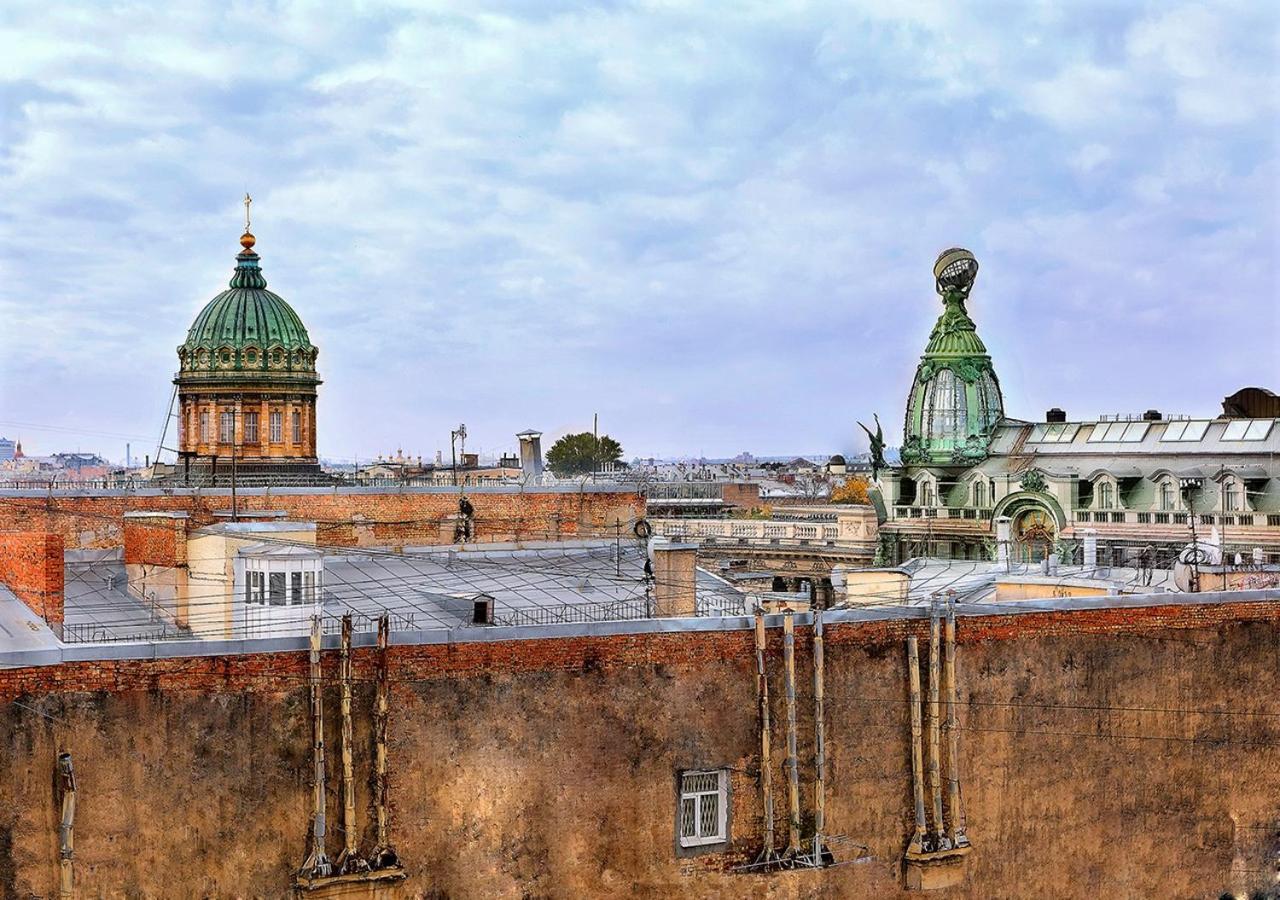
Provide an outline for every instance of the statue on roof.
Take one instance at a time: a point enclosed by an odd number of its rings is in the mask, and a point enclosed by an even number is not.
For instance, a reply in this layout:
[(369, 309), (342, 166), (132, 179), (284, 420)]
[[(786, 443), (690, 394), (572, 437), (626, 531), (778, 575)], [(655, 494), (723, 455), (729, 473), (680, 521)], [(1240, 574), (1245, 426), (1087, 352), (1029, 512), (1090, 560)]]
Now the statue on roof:
[(878, 418), (878, 414), (873, 414), (877, 427), (874, 435), (865, 424), (857, 422), (868, 435), (870, 444), (870, 452), (872, 471), (872, 481), (878, 480), (878, 474), (881, 469), (887, 468), (884, 455), (885, 445), (882, 427)]

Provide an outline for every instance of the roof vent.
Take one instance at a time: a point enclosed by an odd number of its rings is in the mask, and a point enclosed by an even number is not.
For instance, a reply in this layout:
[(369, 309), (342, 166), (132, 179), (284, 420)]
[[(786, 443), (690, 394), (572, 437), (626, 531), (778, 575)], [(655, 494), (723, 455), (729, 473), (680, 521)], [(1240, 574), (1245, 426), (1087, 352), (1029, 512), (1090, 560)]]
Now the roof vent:
[(1067, 420), (1066, 414), (1063, 409), (1055, 407), (1050, 409), (1046, 412), (1046, 423), (1065, 423)]
[(1142, 419), (1145, 421), (1149, 421), (1154, 422), (1161, 421), (1163, 417), (1159, 410), (1149, 409), (1143, 414)]

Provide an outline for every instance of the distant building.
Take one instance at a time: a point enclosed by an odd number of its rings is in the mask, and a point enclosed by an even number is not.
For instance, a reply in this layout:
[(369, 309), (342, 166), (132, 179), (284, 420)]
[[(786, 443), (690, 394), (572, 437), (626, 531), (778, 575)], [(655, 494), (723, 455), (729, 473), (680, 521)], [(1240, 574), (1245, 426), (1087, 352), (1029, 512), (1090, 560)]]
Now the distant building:
[(5, 438), (0, 438), (0, 462), (14, 460), (18, 445), (12, 440)]
[[(877, 489), (883, 505), (886, 562), (921, 556), (991, 559), (1003, 539), (1014, 561), (1037, 561), (1052, 555), (1065, 562), (1080, 561), (1088, 541), (1099, 565), (1123, 565), (1138, 562), (1164, 566), (1195, 537), (1216, 539), (1229, 550), (1250, 557), (1255, 546), (1277, 561), (1280, 552), (1280, 397), (1260, 388), (1247, 388), (1224, 399), (1222, 416), (1179, 417), (1151, 410), (1143, 414), (1071, 421), (1062, 409), (1050, 409), (1041, 423), (1008, 418), (992, 361), (964, 306), (978, 266), (969, 252), (955, 249), (940, 256), (934, 272), (945, 309), (932, 332), (908, 398), (900, 464), (881, 470)], [(1008, 539), (1000, 537), (1001, 523), (1008, 528)]]

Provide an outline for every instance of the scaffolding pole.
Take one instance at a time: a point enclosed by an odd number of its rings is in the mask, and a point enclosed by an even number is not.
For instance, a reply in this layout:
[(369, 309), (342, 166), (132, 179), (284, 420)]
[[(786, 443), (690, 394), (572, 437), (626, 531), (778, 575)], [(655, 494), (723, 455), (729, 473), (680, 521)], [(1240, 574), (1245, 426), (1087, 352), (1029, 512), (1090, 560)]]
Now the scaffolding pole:
[(399, 866), (399, 859), (389, 840), (388, 808), (387, 737), (389, 714), (389, 674), (388, 655), (390, 620), (388, 613), (379, 618), (377, 642), (378, 651), (376, 695), (374, 718), (375, 763), (374, 774), (374, 795), (376, 830), (376, 844), (369, 861), (374, 869), (387, 869)]
[(768, 862), (774, 858), (774, 820), (770, 734), (771, 728), (767, 677), (765, 665), (766, 634), (763, 608), (758, 607), (755, 611), (755, 645), (757, 676), (758, 719), (760, 734), (760, 783), (764, 836), (763, 847), (757, 862)]
[(310, 645), (310, 687), (313, 745), (313, 800), (311, 842), (311, 849), (299, 872), (300, 878), (309, 879), (332, 875), (332, 866), (325, 849), (326, 826), (325, 817), (325, 771), (321, 674), (321, 654), (322, 624), (320, 615), (312, 617)]
[(815, 810), (813, 848), (813, 861), (816, 866), (823, 865), (825, 850), (823, 843), (825, 828), (825, 790), (826, 768), (824, 700), (824, 653), (823, 610), (815, 607), (813, 623), (814, 704), (815, 726)]
[(347, 613), (341, 619), (341, 648), (340, 652), (342, 768), (343, 772), (343, 825), (344, 847), (335, 864), (336, 871), (341, 875), (369, 871), (368, 863), (359, 855), (357, 845), (357, 828), (355, 810), (355, 788), (353, 774), (352, 674), (351, 650), (353, 623), (351, 614)]
[(912, 745), (911, 750), (915, 823), (915, 832), (908, 852), (922, 852), (925, 833), (924, 774), (923, 767), (920, 668), (917, 637), (910, 635), (907, 639), (907, 661), (910, 698), (911, 732)]
[(956, 620), (953, 594), (948, 599), (945, 628), (945, 673), (947, 704), (948, 767), (949, 785), (950, 824), (949, 835), (953, 847), (968, 846), (960, 789), (957, 715), (958, 695), (956, 672)]
[(784, 653), (787, 729), (787, 760), (789, 787), (789, 833), (786, 853), (787, 857), (794, 857), (801, 852), (800, 827), (800, 812), (796, 710), (796, 690), (794, 656), (794, 613), (789, 609), (784, 611)]

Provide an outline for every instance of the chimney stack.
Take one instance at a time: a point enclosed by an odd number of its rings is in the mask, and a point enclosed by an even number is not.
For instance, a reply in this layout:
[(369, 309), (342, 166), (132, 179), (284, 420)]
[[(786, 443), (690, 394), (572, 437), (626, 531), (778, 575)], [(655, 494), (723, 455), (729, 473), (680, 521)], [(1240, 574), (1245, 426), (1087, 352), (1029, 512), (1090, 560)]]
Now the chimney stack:
[(1055, 407), (1050, 409), (1046, 412), (1046, 423), (1065, 423), (1067, 419), (1065, 411), (1060, 408)]
[(520, 445), (520, 466), (525, 476), (539, 477), (543, 471), (543, 462), (540, 444), (541, 433), (532, 429), (517, 434)]
[(1142, 417), (1144, 421), (1155, 422), (1161, 421), (1163, 417), (1159, 410), (1149, 409), (1144, 413)]
[(661, 617), (696, 616), (696, 544), (673, 543), (666, 540), (651, 539), (649, 550), (653, 571), (654, 584), (653, 588), (654, 614)]

